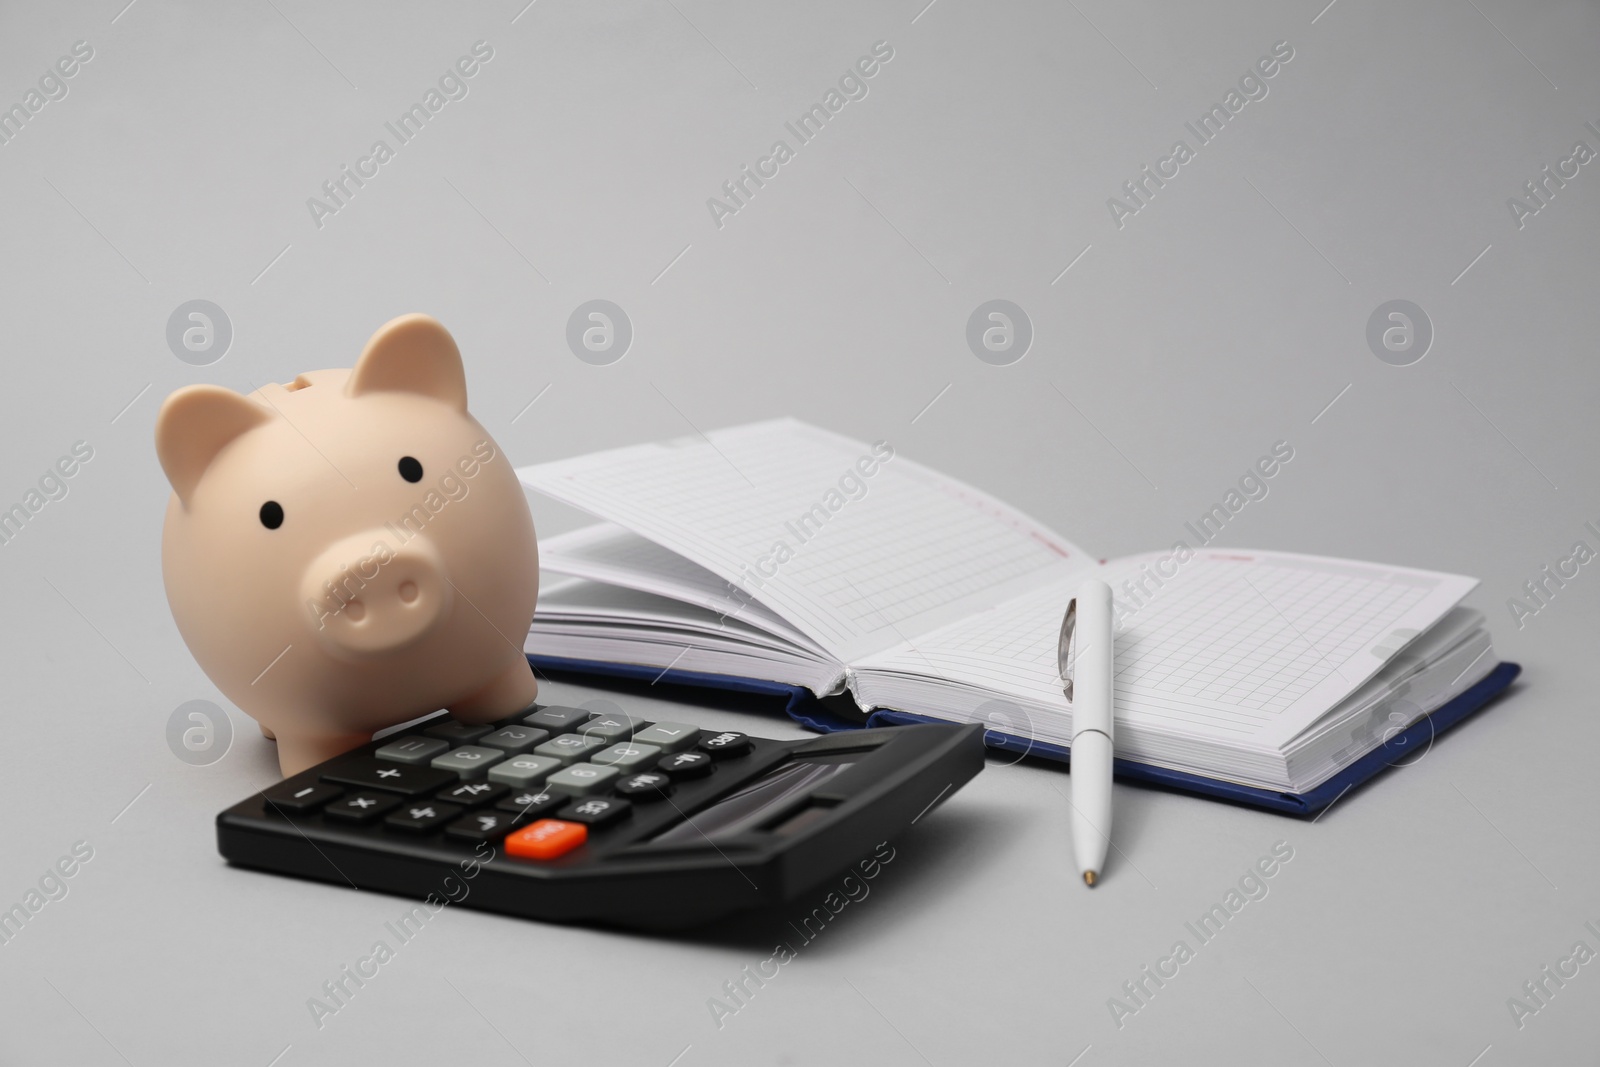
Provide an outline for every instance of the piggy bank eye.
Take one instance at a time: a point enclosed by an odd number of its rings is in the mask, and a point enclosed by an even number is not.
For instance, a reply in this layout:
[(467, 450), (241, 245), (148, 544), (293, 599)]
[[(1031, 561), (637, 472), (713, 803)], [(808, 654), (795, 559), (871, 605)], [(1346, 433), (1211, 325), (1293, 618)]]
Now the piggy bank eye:
[(416, 483), (420, 481), (423, 476), (423, 468), (418, 460), (410, 456), (405, 456), (398, 461), (398, 469), (400, 474), (407, 482)]
[(259, 511), (259, 517), (262, 525), (268, 529), (276, 529), (280, 527), (284, 519), (284, 512), (282, 506), (277, 501), (269, 500), (262, 505)]

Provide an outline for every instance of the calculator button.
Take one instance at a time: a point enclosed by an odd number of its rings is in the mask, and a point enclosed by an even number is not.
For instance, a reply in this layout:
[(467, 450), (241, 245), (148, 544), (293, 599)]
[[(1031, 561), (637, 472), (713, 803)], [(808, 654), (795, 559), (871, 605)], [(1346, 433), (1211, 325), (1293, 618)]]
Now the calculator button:
[(457, 772), (465, 779), (473, 779), (481, 776), (488, 767), (504, 758), (506, 754), (502, 749), (468, 745), (455, 749), (434, 759), (430, 765), (437, 769)]
[(701, 752), (680, 752), (661, 759), (656, 767), (675, 779), (695, 778), (709, 774), (712, 768), (711, 757)]
[(375, 758), (416, 765), (426, 765), (437, 756), (449, 750), (450, 742), (430, 737), (412, 736), (399, 739), (383, 746), (375, 754)]
[(523, 819), (517, 814), (495, 810), (469, 813), (447, 826), (445, 832), (447, 837), (472, 841), (490, 841), (498, 839), (522, 823)]
[(626, 770), (651, 761), (660, 756), (662, 751), (659, 747), (647, 744), (627, 743), (617, 743), (589, 757), (589, 761), (596, 764), (613, 766)]
[(410, 800), (403, 803), (385, 819), (385, 824), (394, 829), (408, 832), (421, 833), (430, 831), (438, 826), (459, 816), (465, 810), (458, 805), (432, 800)]
[(519, 791), (500, 801), (496, 806), (497, 810), (510, 812), (532, 818), (541, 817), (564, 805), (570, 801), (570, 795), (541, 789)]
[(508, 855), (525, 859), (542, 860), (554, 859), (582, 845), (588, 836), (588, 828), (584, 824), (555, 819), (543, 818), (505, 837), (504, 849)]
[(493, 727), (486, 724), (470, 724), (452, 720), (448, 720), (424, 730), (424, 734), (429, 737), (442, 740), (453, 746), (471, 744), (492, 731)]
[(470, 808), (490, 803), (497, 800), (510, 790), (507, 786), (484, 781), (473, 781), (462, 783), (436, 793), (436, 799), (448, 802), (462, 804)]
[(341, 795), (342, 791), (337, 787), (321, 783), (299, 784), (291, 787), (287, 782), (265, 790), (261, 795), (268, 802), (267, 810), (283, 814), (303, 814), (313, 811), (327, 802)]
[(618, 795), (640, 803), (647, 803), (665, 799), (672, 791), (670, 780), (666, 774), (650, 771), (630, 775), (617, 783), (614, 790)]
[(588, 738), (578, 734), (569, 733), (556, 737), (537, 746), (534, 750), (535, 754), (556, 759), (563, 764), (569, 764), (587, 758), (588, 754), (606, 746), (607, 742), (601, 738)]
[(751, 743), (747, 735), (739, 732), (727, 731), (712, 734), (708, 731), (702, 734), (697, 745), (698, 749), (717, 759), (731, 758), (743, 755), (749, 751)]
[(362, 791), (344, 797), (327, 805), (324, 811), (325, 817), (336, 820), (360, 823), (370, 821), (387, 812), (401, 802), (402, 798), (370, 791)]
[(523, 718), (522, 722), (527, 725), (548, 730), (554, 733), (565, 732), (585, 722), (592, 717), (592, 713), (584, 709), (561, 706), (546, 706)]
[(412, 796), (424, 794), (456, 781), (457, 777), (454, 773), (433, 768), (401, 764), (364, 757), (356, 757), (343, 760), (326, 769), (321, 775), (324, 780)]
[(478, 744), (502, 749), (510, 753), (522, 753), (545, 741), (551, 736), (549, 731), (521, 725), (515, 725), (500, 729), (480, 739)]
[(620, 773), (613, 767), (604, 767), (589, 763), (579, 763), (554, 773), (546, 781), (544, 786), (552, 791), (581, 795), (585, 795), (605, 789)]
[(527, 789), (546, 778), (550, 773), (561, 767), (561, 761), (552, 757), (536, 755), (519, 755), (489, 768), (488, 779), (516, 788)]
[(635, 734), (633, 741), (654, 745), (668, 752), (676, 752), (692, 746), (699, 737), (700, 731), (697, 727), (687, 724), (667, 722), (659, 722)]
[(594, 830), (609, 825), (627, 814), (631, 806), (628, 800), (612, 797), (588, 797), (573, 802), (559, 814), (561, 819), (582, 823)]
[(599, 737), (611, 742), (625, 740), (644, 724), (633, 721), (625, 716), (598, 716), (574, 728), (586, 737)]

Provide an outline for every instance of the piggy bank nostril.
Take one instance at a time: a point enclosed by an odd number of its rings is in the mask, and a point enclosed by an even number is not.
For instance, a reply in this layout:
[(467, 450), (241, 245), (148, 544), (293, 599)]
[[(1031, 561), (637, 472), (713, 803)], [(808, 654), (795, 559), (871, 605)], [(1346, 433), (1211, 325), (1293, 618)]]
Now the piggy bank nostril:
[(369, 659), (414, 644), (449, 622), (454, 591), (443, 559), (430, 539), (419, 537), (382, 555), (376, 547), (388, 532), (371, 530), (352, 534), (331, 543), (309, 564), (301, 579), (301, 599), (308, 607), (306, 618), (318, 641), (337, 659)]

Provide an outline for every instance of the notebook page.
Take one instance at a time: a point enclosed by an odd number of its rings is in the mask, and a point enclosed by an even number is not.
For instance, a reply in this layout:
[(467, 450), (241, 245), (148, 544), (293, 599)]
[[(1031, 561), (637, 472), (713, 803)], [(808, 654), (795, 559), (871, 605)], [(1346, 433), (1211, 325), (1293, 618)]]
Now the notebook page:
[(651, 667), (653, 678), (674, 670), (766, 679), (810, 688), (819, 695), (841, 692), (846, 672), (841, 664), (717, 613), (639, 591), (580, 579), (559, 579), (540, 589), (539, 606), (523, 648), (530, 654)]
[[(1477, 584), (1474, 579), (1442, 573), (1281, 553), (1204, 551), (1180, 566), (1164, 553), (1117, 560), (1099, 569), (1113, 589), (1118, 624), (1114, 662), (1116, 714), (1119, 724), (1257, 747), (1279, 748), (1367, 680), (1407, 642), (1439, 620)], [(1056, 644), (1061, 616), (1079, 578), (1072, 576), (1055, 582), (858, 664), (859, 669), (928, 674), (985, 688), (1071, 713), (1057, 673)]]
[(991, 497), (897, 455), (886, 441), (872, 447), (787, 418), (521, 468), (517, 472), (527, 486), (647, 537), (750, 593), (843, 662), (898, 644), (907, 636), (991, 606), (1084, 559), (1079, 548)]
[(613, 523), (599, 523), (540, 541), (540, 571), (583, 578), (669, 598), (714, 612), (720, 618), (743, 622), (780, 636), (792, 643), (822, 652), (816, 644), (766, 607), (707, 570), (674, 553)]
[(533, 646), (545, 632), (556, 630), (572, 631), (584, 627), (638, 635), (641, 640), (664, 640), (708, 646), (715, 642), (724, 647), (752, 647), (774, 650), (815, 660), (826, 658), (744, 621), (732, 619), (694, 605), (632, 589), (581, 579), (558, 579), (540, 590), (538, 608), (528, 635), (528, 643)]

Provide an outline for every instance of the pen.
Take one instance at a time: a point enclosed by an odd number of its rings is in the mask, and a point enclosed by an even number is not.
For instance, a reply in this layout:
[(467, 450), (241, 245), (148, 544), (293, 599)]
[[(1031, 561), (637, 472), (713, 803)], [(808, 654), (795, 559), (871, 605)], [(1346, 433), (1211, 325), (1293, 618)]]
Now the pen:
[[(1072, 709), (1073, 731), (1070, 760), (1073, 847), (1075, 861), (1087, 886), (1095, 886), (1103, 869), (1109, 842), (1113, 751), (1113, 623), (1111, 587), (1099, 579), (1090, 579), (1084, 582), (1064, 615), (1058, 650), (1059, 663)], [(1068, 673), (1067, 652), (1075, 628), (1076, 645)]]

